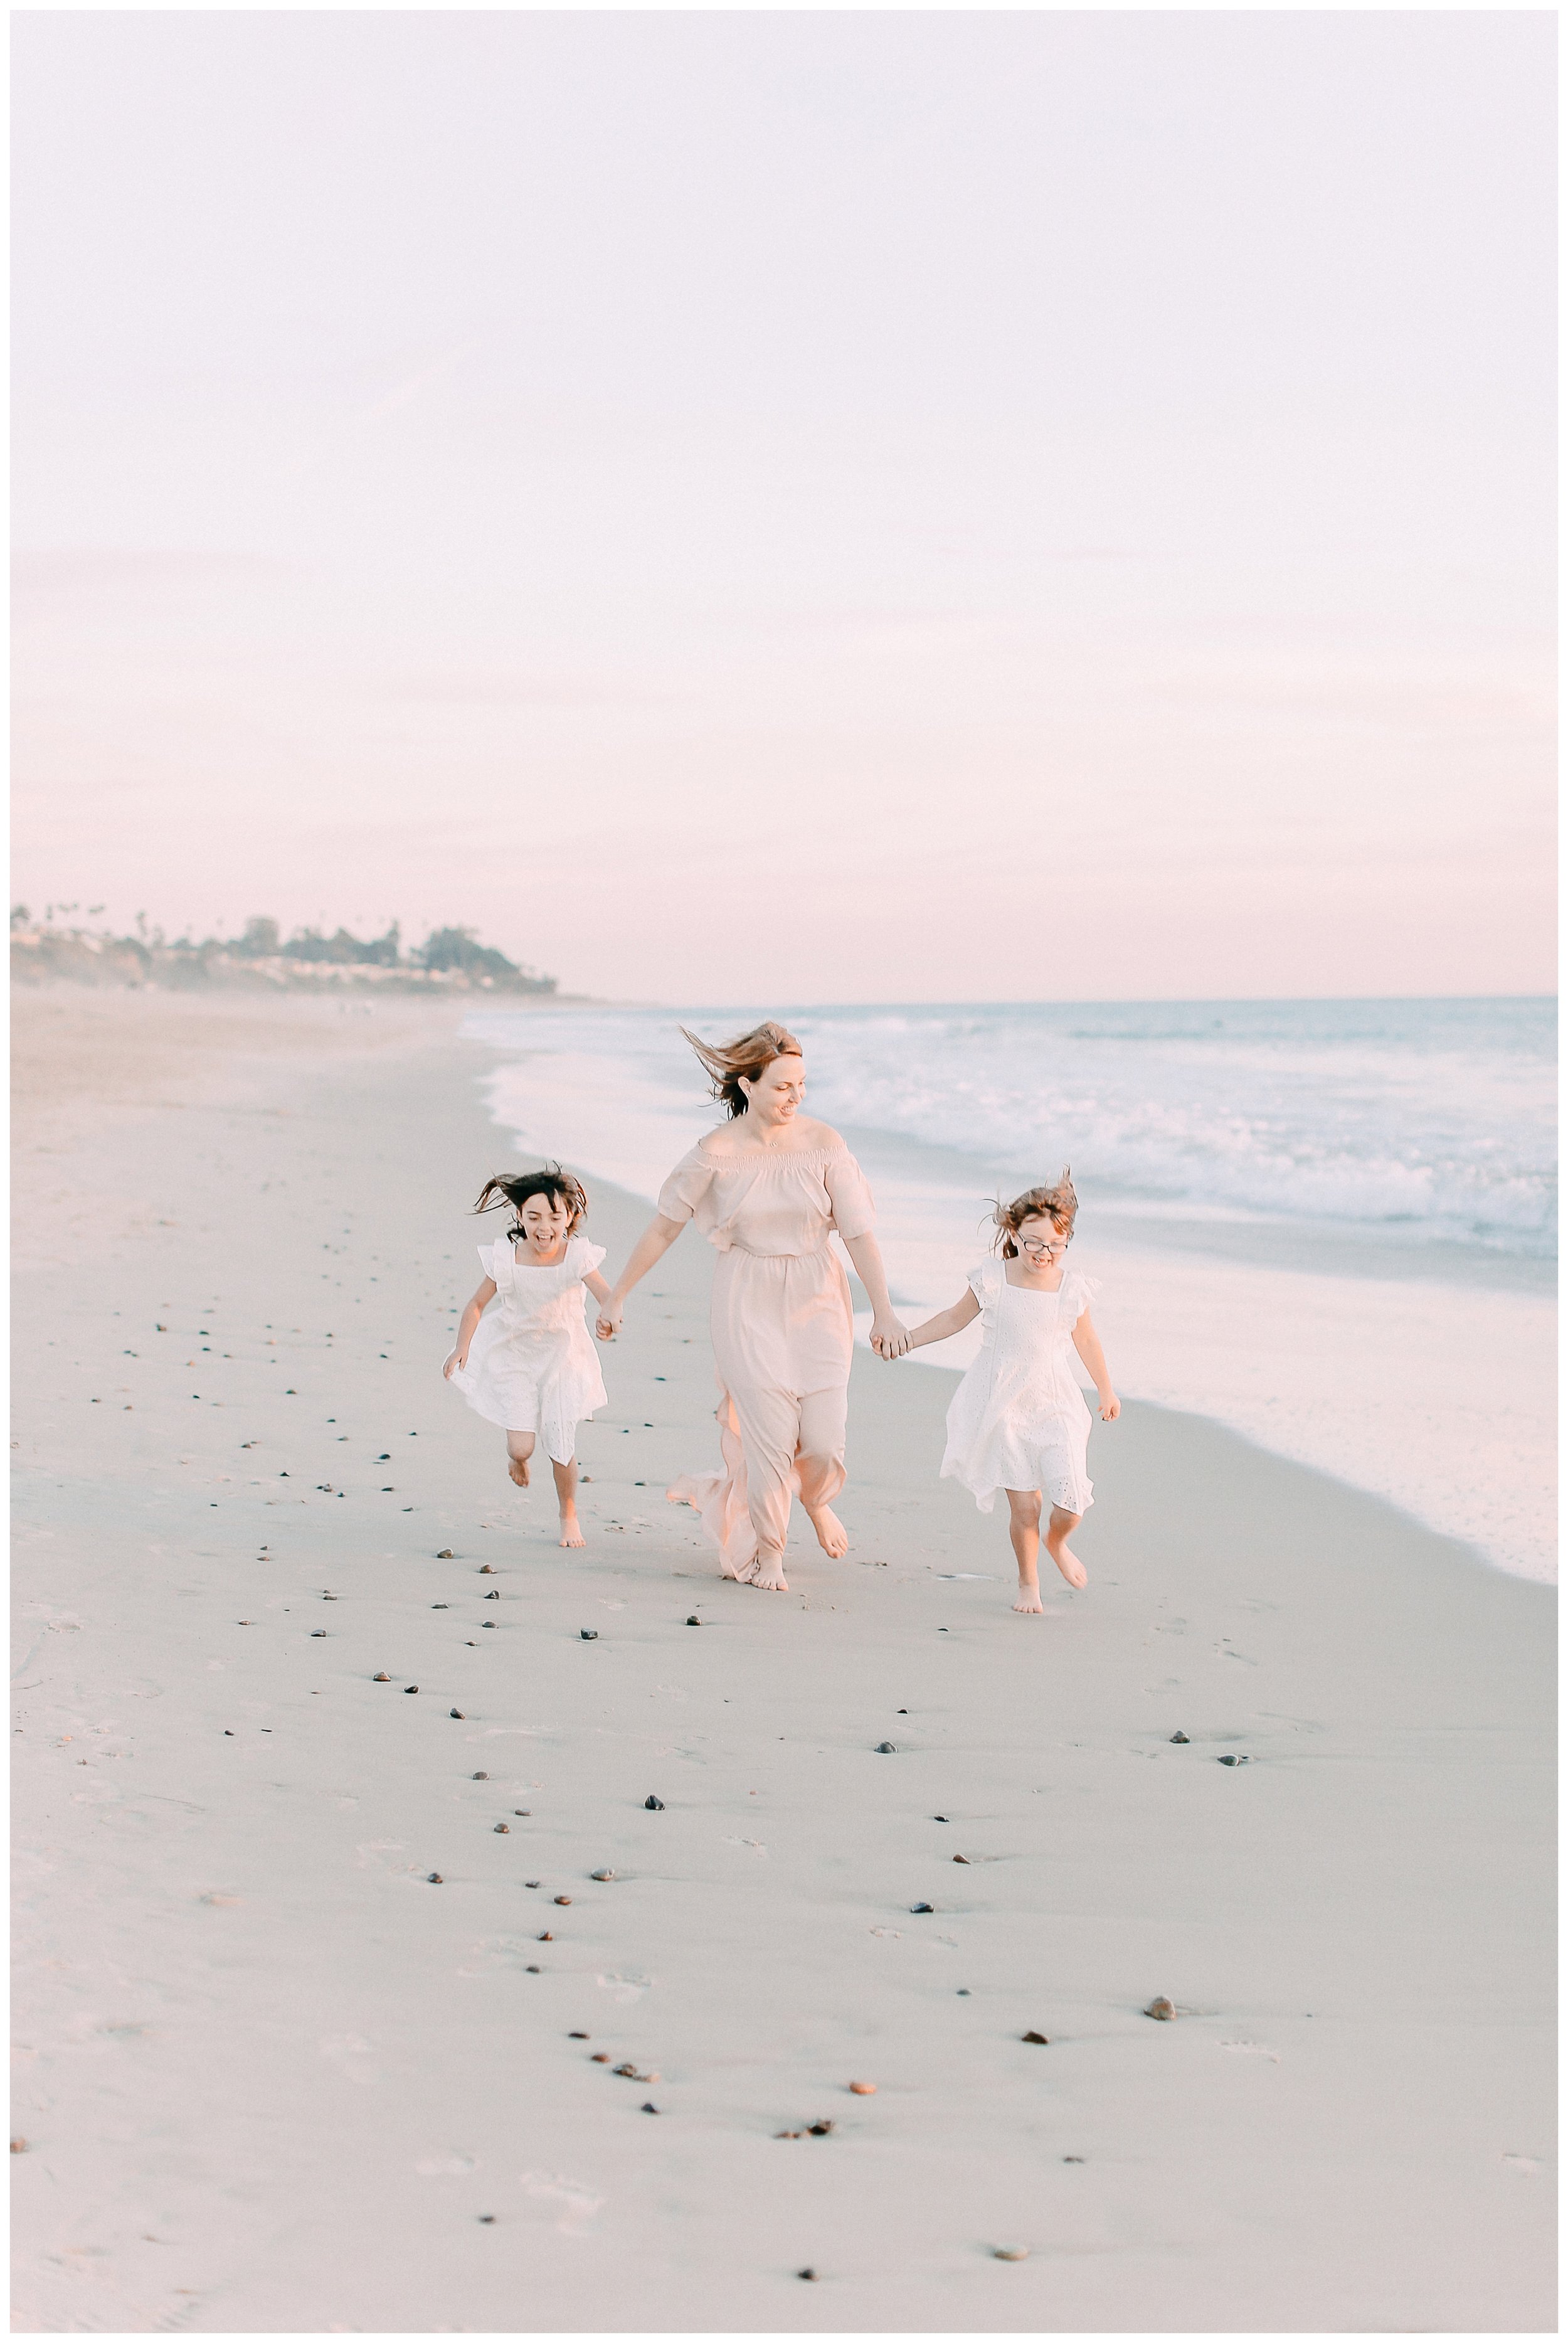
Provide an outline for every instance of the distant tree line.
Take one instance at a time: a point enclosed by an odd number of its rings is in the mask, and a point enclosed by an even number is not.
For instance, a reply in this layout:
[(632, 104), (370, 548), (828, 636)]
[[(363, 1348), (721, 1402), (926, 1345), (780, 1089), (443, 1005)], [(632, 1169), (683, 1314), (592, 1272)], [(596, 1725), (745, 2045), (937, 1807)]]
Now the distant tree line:
[[(448, 925), (431, 931), (423, 944), (404, 953), (397, 921), (378, 937), (360, 940), (340, 925), (331, 935), (307, 926), (285, 938), (276, 919), (253, 916), (236, 938), (169, 938), (138, 913), (134, 936), (113, 936), (105, 930), (63, 924), (81, 909), (74, 904), (49, 904), (40, 922), (24, 903), (12, 907), (11, 920), (13, 976), (73, 975), (90, 981), (200, 982), (250, 974), (275, 982), (348, 981), (387, 982), (541, 993), (554, 992), (558, 980), (514, 961), (497, 949), (482, 944), (471, 927)], [(89, 908), (89, 917), (105, 910), (101, 905)]]

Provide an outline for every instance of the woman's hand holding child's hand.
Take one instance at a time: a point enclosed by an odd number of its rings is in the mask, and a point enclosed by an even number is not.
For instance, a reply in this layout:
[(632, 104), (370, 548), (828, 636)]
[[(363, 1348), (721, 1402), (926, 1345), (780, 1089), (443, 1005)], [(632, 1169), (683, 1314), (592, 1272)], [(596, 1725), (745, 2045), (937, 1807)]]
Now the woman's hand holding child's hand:
[(874, 1320), (869, 1338), (871, 1349), (882, 1359), (891, 1361), (907, 1354), (910, 1347), (909, 1332), (899, 1319), (890, 1316)]
[(623, 1312), (621, 1305), (607, 1304), (600, 1312), (596, 1322), (596, 1334), (601, 1342), (611, 1342), (620, 1331)]

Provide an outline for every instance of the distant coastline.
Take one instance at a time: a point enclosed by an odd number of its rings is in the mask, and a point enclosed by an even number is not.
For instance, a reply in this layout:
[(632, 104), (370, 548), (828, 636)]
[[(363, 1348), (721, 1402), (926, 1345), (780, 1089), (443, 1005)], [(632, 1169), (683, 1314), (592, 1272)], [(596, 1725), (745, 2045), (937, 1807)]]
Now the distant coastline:
[(272, 990), (340, 991), (345, 990), (447, 994), (469, 992), (528, 997), (539, 1003), (558, 997), (558, 980), (482, 944), (472, 928), (450, 925), (433, 930), (422, 945), (405, 952), (397, 922), (378, 938), (358, 939), (341, 926), (331, 935), (306, 928), (285, 939), (274, 919), (253, 917), (238, 937), (170, 938), (140, 921), (134, 935), (60, 923), (52, 911), (36, 921), (24, 904), (11, 910), (12, 981), (29, 984), (56, 981), (130, 989), (194, 990), (218, 987)]

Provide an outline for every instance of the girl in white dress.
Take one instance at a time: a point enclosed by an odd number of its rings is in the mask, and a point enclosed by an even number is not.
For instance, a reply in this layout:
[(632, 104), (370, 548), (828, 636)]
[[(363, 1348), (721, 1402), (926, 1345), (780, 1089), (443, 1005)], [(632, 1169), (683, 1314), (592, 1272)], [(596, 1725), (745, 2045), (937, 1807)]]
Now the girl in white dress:
[(1069, 1362), (1070, 1344), (1094, 1379), (1101, 1421), (1114, 1422), (1121, 1410), (1088, 1307), (1098, 1283), (1064, 1263), (1077, 1213), (1076, 1195), (1066, 1170), (1054, 1186), (1032, 1188), (995, 1212), (1000, 1257), (979, 1264), (959, 1302), (910, 1332), (910, 1348), (945, 1339), (981, 1315), (981, 1347), (949, 1407), (947, 1447), (940, 1472), (972, 1491), (980, 1511), (990, 1513), (999, 1489), (1006, 1490), (1010, 1511), (1010, 1534), (1020, 1573), (1016, 1611), (1040, 1613), (1038, 1563), (1043, 1502), (1050, 1501), (1045, 1548), (1069, 1584), (1081, 1589), (1088, 1574), (1067, 1542), (1093, 1499), (1085, 1463), (1091, 1415)]
[(516, 1223), (498, 1242), (477, 1248), (486, 1274), (464, 1311), (455, 1348), (443, 1370), (477, 1414), (506, 1431), (509, 1476), (521, 1488), (529, 1484), (529, 1460), (540, 1436), (550, 1457), (559, 1508), (561, 1546), (580, 1547), (584, 1543), (576, 1508), (578, 1469), (575, 1455), (577, 1424), (608, 1402), (595, 1348), (586, 1320), (585, 1287), (602, 1304), (610, 1291), (597, 1271), (606, 1252), (577, 1233), (588, 1208), (586, 1193), (575, 1178), (553, 1165), (534, 1172), (489, 1179), (473, 1208), (479, 1212), (506, 1202), (516, 1215)]

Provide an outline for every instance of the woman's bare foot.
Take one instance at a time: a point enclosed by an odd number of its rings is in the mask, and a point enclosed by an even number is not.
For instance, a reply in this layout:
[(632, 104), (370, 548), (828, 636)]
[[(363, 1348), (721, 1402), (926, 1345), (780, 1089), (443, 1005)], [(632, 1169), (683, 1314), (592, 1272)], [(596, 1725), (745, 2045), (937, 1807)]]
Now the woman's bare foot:
[(1041, 1613), (1043, 1608), (1037, 1583), (1020, 1584), (1016, 1600), (1012, 1607), (1017, 1613), (1036, 1614)]
[(560, 1516), (560, 1534), (558, 1544), (563, 1548), (581, 1548), (586, 1544), (576, 1511), (563, 1511)]
[(1075, 1588), (1081, 1589), (1087, 1584), (1087, 1571), (1067, 1544), (1063, 1544), (1059, 1547), (1047, 1545), (1052, 1559), (1067, 1583)]
[(527, 1488), (529, 1484), (529, 1471), (528, 1460), (515, 1455), (508, 1455), (508, 1468), (510, 1478), (519, 1488)]
[(807, 1510), (820, 1547), (831, 1558), (839, 1559), (847, 1553), (849, 1543), (848, 1534), (832, 1510), (826, 1505)]
[(754, 1563), (745, 1574), (746, 1583), (769, 1591), (789, 1592), (785, 1575), (782, 1554), (760, 1548)]

